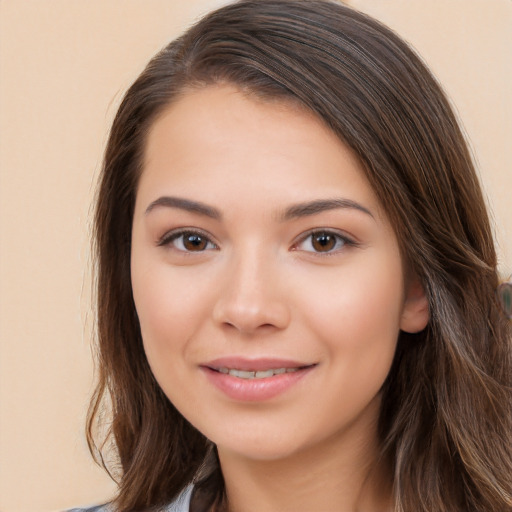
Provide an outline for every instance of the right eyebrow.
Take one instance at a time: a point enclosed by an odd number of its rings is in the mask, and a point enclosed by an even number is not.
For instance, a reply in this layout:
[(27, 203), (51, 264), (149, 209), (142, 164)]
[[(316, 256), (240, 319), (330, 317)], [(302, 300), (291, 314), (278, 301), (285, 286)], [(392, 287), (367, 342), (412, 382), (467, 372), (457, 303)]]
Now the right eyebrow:
[(175, 208), (181, 209), (190, 212), (195, 213), (218, 220), (222, 219), (220, 211), (215, 208), (200, 202), (190, 200), (182, 198), (169, 196), (162, 196), (149, 204), (145, 211), (146, 215), (155, 209), (160, 207)]
[(353, 209), (364, 213), (373, 218), (375, 218), (371, 211), (359, 203), (349, 199), (341, 198), (337, 198), (333, 199), (321, 199), (293, 205), (287, 208), (281, 216), (281, 220), (285, 221), (301, 217), (313, 215), (326, 211), (340, 208), (343, 209)]

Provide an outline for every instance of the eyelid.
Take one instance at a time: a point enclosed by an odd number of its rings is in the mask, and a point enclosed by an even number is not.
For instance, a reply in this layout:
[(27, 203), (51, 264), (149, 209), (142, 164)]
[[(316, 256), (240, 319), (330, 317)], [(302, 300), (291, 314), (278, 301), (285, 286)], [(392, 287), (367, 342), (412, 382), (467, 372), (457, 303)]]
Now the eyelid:
[[(360, 245), (353, 237), (348, 236), (345, 232), (331, 228), (313, 228), (301, 234), (292, 245), (291, 250), (296, 251), (301, 250), (306, 253), (314, 254), (317, 256), (331, 256), (339, 253), (348, 247), (356, 247)], [(318, 251), (310, 251), (299, 249), (297, 246), (305, 241), (314, 234), (325, 234), (334, 236), (343, 242), (342, 248), (324, 252)]]
[[(359, 243), (343, 231), (331, 228), (313, 228), (298, 236), (292, 245), (291, 250), (296, 251), (302, 250), (302, 252), (311, 253), (320, 256), (328, 256), (337, 254), (345, 248), (350, 247), (359, 246)], [(208, 244), (212, 244), (214, 248), (206, 249), (202, 251), (187, 251), (174, 247), (175, 250), (186, 254), (201, 253), (207, 250), (219, 250), (219, 244), (215, 241), (213, 236), (205, 230), (193, 227), (181, 227), (165, 232), (156, 242), (156, 246), (161, 247), (170, 246), (173, 241), (185, 234), (191, 234), (200, 236), (206, 239)], [(343, 243), (341, 248), (323, 252), (319, 251), (310, 251), (298, 248), (298, 246), (314, 234), (324, 234), (331, 235), (342, 241)]]
[[(214, 244), (214, 250), (219, 249), (219, 245), (214, 241), (214, 237), (206, 231), (198, 228), (188, 227), (180, 227), (166, 232), (157, 240), (156, 245), (160, 247), (170, 246), (173, 241), (177, 239), (181, 236), (185, 234), (191, 234), (198, 235), (206, 239), (208, 243)], [(174, 249), (185, 254), (191, 254), (195, 251), (185, 251), (175, 248)], [(205, 252), (205, 251), (197, 251), (198, 253)]]

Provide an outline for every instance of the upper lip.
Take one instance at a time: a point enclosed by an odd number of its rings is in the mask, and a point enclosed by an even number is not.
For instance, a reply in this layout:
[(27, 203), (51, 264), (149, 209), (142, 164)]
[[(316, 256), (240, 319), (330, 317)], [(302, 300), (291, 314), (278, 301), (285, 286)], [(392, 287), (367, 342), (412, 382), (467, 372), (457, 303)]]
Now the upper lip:
[(258, 371), (283, 368), (299, 368), (312, 366), (312, 364), (289, 359), (267, 358), (260, 358), (254, 359), (231, 356), (229, 357), (223, 357), (212, 360), (202, 364), (201, 366), (213, 369), (225, 368), (246, 371)]

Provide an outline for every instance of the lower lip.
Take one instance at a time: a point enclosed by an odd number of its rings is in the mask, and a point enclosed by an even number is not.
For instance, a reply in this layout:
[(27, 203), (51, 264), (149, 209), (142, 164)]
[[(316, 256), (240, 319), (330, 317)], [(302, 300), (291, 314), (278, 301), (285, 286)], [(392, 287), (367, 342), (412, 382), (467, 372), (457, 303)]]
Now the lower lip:
[(296, 384), (312, 370), (315, 366), (311, 366), (293, 372), (276, 375), (271, 377), (256, 379), (243, 379), (231, 375), (218, 372), (207, 367), (201, 367), (209, 380), (213, 384), (221, 391), (230, 398), (239, 401), (262, 401), (271, 399), (287, 391)]

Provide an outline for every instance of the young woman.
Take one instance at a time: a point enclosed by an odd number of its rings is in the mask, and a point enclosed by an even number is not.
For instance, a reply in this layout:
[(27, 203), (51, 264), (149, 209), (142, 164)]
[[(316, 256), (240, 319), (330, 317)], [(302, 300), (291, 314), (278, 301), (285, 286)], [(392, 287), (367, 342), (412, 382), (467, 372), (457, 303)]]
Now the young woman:
[[(499, 512), (512, 510), (511, 329), (496, 300), (498, 281), (492, 233), (477, 177), (463, 137), (443, 92), (417, 56), (396, 35), (374, 20), (342, 5), (318, 0), (244, 0), (211, 13), (154, 58), (126, 94), (113, 125), (105, 157), (96, 212), (99, 383), (90, 410), (88, 429), (92, 451), (119, 480), (119, 493), (108, 510), (250, 511)], [(105, 449), (113, 444), (120, 464), (109, 465)]]

